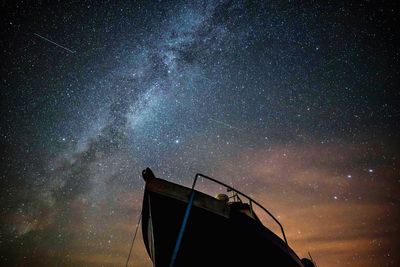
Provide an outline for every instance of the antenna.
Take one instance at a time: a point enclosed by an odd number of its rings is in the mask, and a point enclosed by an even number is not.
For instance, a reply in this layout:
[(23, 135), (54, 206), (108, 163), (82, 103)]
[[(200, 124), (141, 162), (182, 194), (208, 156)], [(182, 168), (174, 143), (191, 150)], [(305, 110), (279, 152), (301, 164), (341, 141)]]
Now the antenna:
[(313, 259), (310, 252), (308, 252), (308, 254), (311, 260), (315, 267), (317, 267), (317, 265), (315, 261)]

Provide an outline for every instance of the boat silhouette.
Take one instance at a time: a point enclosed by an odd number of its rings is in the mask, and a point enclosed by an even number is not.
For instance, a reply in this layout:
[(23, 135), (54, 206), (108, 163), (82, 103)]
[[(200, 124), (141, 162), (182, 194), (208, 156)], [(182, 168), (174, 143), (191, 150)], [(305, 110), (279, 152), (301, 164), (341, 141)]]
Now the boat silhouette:
[[(282, 225), (267, 209), (247, 195), (215, 179), (202, 174), (196, 174), (192, 188), (185, 187), (156, 177), (148, 167), (141, 173), (146, 183), (144, 192), (142, 212), (142, 233), (147, 252), (155, 267), (226, 266), (260, 266), (309, 267), (315, 266), (312, 260), (305, 258), (301, 260), (289, 246)], [(199, 177), (209, 180), (227, 188), (232, 197), (223, 194), (213, 197), (194, 189)], [(283, 239), (262, 224), (254, 210), (255, 205), (265, 212), (279, 225)]]

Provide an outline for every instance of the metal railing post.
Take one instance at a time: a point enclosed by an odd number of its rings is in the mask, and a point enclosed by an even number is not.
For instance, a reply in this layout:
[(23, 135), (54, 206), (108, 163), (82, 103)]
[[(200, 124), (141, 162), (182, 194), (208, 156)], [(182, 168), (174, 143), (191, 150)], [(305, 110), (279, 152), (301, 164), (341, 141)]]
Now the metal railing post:
[(227, 188), (246, 198), (251, 202), (249, 203), (254, 203), (270, 216), (278, 225), (279, 226), (284, 240), (287, 245), (289, 245), (288, 244), (284, 230), (282, 225), (274, 215), (265, 208), (259, 203), (247, 195), (226, 184), (215, 179), (211, 177), (204, 175), (200, 173), (197, 173), (195, 177), (195, 181), (194, 181), (192, 189), (193, 189), (198, 177), (200, 177), (199, 176), (209, 180), (226, 187)]

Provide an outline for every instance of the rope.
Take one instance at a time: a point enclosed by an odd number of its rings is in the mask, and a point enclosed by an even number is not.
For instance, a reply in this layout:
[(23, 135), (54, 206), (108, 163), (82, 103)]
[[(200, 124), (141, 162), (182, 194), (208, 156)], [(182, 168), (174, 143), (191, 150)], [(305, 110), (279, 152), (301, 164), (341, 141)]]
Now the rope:
[(139, 216), (139, 217), (136, 227), (134, 235), (132, 240), (130, 249), (128, 257), (126, 263), (126, 267), (128, 266), (129, 261), (131, 254), (134, 242), (136, 238), (139, 227), (141, 221), (142, 215), (142, 211)]

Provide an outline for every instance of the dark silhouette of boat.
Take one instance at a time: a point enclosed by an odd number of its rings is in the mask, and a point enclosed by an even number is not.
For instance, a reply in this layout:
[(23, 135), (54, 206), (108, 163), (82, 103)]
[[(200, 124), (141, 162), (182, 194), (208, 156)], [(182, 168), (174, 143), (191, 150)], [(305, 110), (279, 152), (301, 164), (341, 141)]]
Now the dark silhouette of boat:
[[(238, 266), (259, 266), (308, 267), (314, 266), (314, 262), (305, 258), (301, 260), (288, 245), (282, 225), (271, 213), (254, 200), (237, 190), (213, 178), (200, 174), (196, 175), (192, 188), (185, 187), (156, 177), (148, 167), (142, 174), (146, 183), (143, 201), (142, 216), (142, 234), (147, 251), (155, 267)], [(194, 189), (196, 181), (200, 177), (213, 181), (225, 187), (234, 195), (230, 198), (224, 194), (213, 197), (198, 191)], [(264, 226), (253, 210), (253, 205), (257, 205), (268, 214), (281, 228), (283, 239)], [(240, 199), (247, 198), (247, 202)]]

